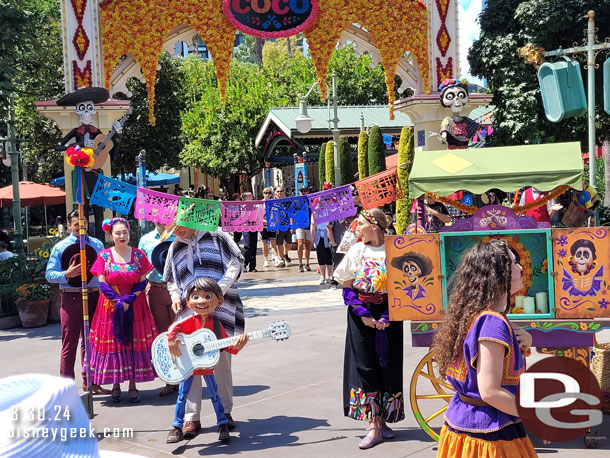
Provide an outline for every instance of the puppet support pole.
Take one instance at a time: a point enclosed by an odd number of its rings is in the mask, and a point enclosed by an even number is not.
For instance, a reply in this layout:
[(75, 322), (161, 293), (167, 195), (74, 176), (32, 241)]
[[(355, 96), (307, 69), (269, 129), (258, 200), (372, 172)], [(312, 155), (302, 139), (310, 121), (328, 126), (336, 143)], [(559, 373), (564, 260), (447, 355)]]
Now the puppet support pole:
[(79, 232), (80, 255), (82, 299), (85, 348), (85, 354), (86, 382), (87, 390), (83, 395), (82, 399), (86, 410), (90, 419), (93, 418), (93, 399), (91, 391), (91, 379), (90, 356), (91, 352), (89, 340), (89, 315), (87, 281), (86, 235), (85, 216), (85, 187), (84, 168), (79, 166), (77, 171), (79, 186), (77, 186), (78, 202)]

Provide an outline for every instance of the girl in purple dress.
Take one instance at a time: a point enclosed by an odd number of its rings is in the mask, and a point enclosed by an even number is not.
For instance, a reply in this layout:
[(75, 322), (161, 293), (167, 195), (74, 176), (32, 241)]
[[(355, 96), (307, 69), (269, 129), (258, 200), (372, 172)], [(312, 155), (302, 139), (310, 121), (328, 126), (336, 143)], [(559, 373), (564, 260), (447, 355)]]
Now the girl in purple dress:
[(129, 224), (123, 217), (104, 220), (103, 225), (104, 231), (111, 234), (114, 246), (101, 251), (90, 272), (99, 278), (101, 293), (90, 333), (92, 381), (96, 384), (113, 383), (111, 398), (112, 402), (121, 402), (120, 382), (129, 381), (129, 402), (136, 403), (141, 400), (135, 383), (153, 380), (156, 376), (151, 360), (151, 346), (154, 339), (158, 334), (145, 295), (140, 293), (146, 288), (146, 276), (153, 268), (143, 251), (129, 246)]
[(524, 359), (521, 351), (528, 352), (532, 342), (531, 335), (518, 327), (513, 328), (506, 317), (510, 304), (510, 295), (522, 289), (521, 267), (505, 240), (494, 240), (477, 244), (465, 254), (456, 272), (447, 310), (434, 342), (434, 350), (440, 374), (447, 379), (456, 391), (449, 404), (440, 438), (437, 457), (536, 457), (536, 452), (518, 416), (515, 396), (520, 375), (524, 370)]

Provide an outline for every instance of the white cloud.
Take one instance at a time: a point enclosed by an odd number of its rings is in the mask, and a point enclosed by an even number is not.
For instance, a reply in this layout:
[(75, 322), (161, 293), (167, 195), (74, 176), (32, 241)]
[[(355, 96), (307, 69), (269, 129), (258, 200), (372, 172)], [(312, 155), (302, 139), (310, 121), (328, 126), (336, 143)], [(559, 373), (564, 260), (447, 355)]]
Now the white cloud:
[(474, 41), (479, 38), (480, 28), (477, 19), (482, 9), (482, 0), (459, 0), (458, 8), (459, 46), (459, 53), (461, 76), (467, 78), (470, 83), (482, 84), (481, 80), (470, 75), (469, 65), (467, 60), (468, 52)]

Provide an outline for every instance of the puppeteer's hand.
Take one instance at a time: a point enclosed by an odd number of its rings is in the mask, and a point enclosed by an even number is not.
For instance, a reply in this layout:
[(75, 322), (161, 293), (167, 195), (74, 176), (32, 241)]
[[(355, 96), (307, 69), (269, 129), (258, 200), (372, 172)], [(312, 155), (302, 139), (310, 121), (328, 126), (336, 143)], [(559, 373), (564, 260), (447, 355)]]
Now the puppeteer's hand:
[(123, 129), (123, 127), (120, 122), (116, 121), (113, 124), (113, 128), (114, 128), (117, 134), (121, 134)]
[(237, 341), (233, 346), (233, 347), (236, 351), (240, 351), (245, 346), (248, 341), (248, 335), (246, 334), (244, 334), (240, 336)]
[(517, 326), (513, 328), (520, 348), (525, 352), (531, 347), (532, 343), (532, 338), (531, 334), (519, 327)]
[(72, 260), (68, 268), (65, 272), (65, 277), (68, 278), (72, 278), (80, 275), (81, 273), (81, 267), (80, 262), (77, 262), (76, 259)]
[(363, 317), (361, 318), (364, 324), (369, 327), (376, 328), (377, 321), (373, 318), (367, 317)]
[(168, 345), (171, 356), (172, 355), (177, 357), (181, 356), (181, 351), (179, 347), (179, 343), (180, 344), (184, 345), (182, 341), (181, 342), (178, 338), (174, 338), (176, 339), (168, 340)]
[(382, 319), (379, 320), (381, 321), (377, 321), (375, 327), (379, 330), (383, 330), (389, 327), (390, 323)]
[(551, 211), (561, 211), (559, 210), (563, 209), (563, 205), (558, 203), (551, 206)]
[(178, 314), (180, 311), (182, 307), (181, 301), (179, 300), (173, 300), (172, 303), (171, 308), (174, 313), (174, 314)]

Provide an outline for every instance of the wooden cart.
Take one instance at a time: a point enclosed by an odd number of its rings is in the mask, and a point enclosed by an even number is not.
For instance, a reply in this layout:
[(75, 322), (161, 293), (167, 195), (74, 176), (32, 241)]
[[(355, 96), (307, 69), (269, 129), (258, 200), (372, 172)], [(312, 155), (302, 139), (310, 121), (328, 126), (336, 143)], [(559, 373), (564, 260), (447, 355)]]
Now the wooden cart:
[[(526, 216), (518, 216), (507, 207), (495, 205), (481, 208), (472, 217), (461, 220), (437, 234), (417, 234), (386, 237), (387, 268), (390, 320), (410, 320), (413, 347), (430, 347), (447, 305), (448, 284), (459, 263), (461, 255), (476, 243), (494, 238), (503, 238), (520, 255), (524, 287), (516, 296), (530, 297), (526, 301), (529, 314), (515, 304), (508, 316), (511, 321), (530, 332), (537, 352), (574, 358), (588, 366), (590, 362), (590, 347), (594, 345), (595, 333), (610, 326), (610, 227), (551, 228), (548, 223), (540, 223)], [(413, 413), (420, 426), (432, 438), (438, 441), (444, 415), (454, 391), (450, 384), (440, 379), (432, 352), (428, 352), (419, 362), (411, 378), (410, 399)], [(571, 163), (562, 177), (555, 163), (551, 172), (545, 175), (544, 170), (534, 170), (534, 176), (517, 178), (511, 172), (490, 174), (487, 167), (482, 168), (487, 172), (479, 174), (474, 163), (465, 178), (455, 177), (438, 195), (444, 195), (465, 188), (467, 183), (478, 194), (492, 188), (512, 190), (531, 184), (543, 190), (545, 176), (552, 174), (556, 184), (581, 185), (581, 177), (574, 175), (574, 163), (578, 164), (582, 174), (582, 164), (579, 146), (569, 148)], [(431, 185), (442, 184), (436, 177), (428, 175), (422, 180), (418, 164), (435, 161), (448, 154), (472, 163), (472, 150), (418, 154), (409, 181), (411, 198), (425, 192), (435, 192)], [(399, 257), (420, 257), (420, 265), (428, 266), (417, 273), (417, 278), (406, 276), (400, 267)], [(493, 154), (512, 154), (515, 161), (515, 147), (475, 150), (477, 155), (489, 152), (493, 161)], [(534, 146), (529, 151), (517, 146), (517, 153), (537, 154)], [(468, 152), (469, 157), (463, 157), (462, 151)], [(557, 175), (566, 181), (557, 182)]]

